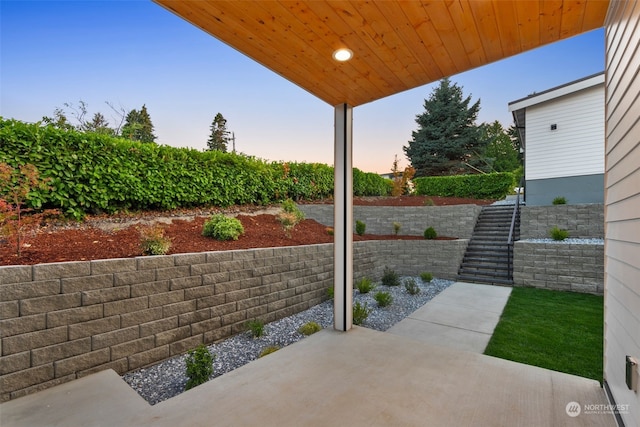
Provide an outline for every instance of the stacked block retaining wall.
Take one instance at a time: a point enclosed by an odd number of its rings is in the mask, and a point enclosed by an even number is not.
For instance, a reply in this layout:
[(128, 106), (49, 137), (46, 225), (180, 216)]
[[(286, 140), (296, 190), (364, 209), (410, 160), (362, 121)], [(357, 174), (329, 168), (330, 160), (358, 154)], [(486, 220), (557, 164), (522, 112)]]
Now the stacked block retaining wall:
[(559, 228), (568, 230), (570, 237), (581, 238), (604, 238), (604, 206), (601, 204), (585, 204), (581, 205), (526, 206), (521, 207), (520, 230), (521, 239), (544, 238), (548, 238), (550, 230), (555, 226)]
[(513, 275), (514, 285), (597, 294), (602, 295), (604, 283), (604, 245), (585, 244), (539, 243), (520, 241), (514, 243)]
[[(304, 310), (325, 300), (327, 287), (333, 286), (333, 244), (172, 255), (151, 257), (0, 267), (0, 400), (6, 401), (109, 368), (122, 374), (185, 352), (203, 343), (212, 343), (240, 332), (248, 319), (258, 318), (270, 322)], [(429, 270), (437, 277), (454, 279), (468, 241), (425, 241), (368, 241), (354, 243), (354, 276), (379, 278), (385, 265), (394, 268), (400, 274), (415, 274)]]
[[(360, 220), (366, 224), (366, 233), (386, 235), (394, 233), (393, 223), (397, 221), (401, 226), (399, 234), (406, 235), (417, 235), (422, 236), (426, 228), (433, 227), (440, 236), (456, 237), (460, 239), (470, 239), (482, 206), (472, 205), (456, 205), (454, 206), (428, 206), (406, 207), (372, 206), (354, 206), (354, 232), (355, 230), (355, 221)], [(297, 205), (307, 218), (313, 219), (324, 225), (333, 226), (334, 220), (334, 205), (307, 204)]]

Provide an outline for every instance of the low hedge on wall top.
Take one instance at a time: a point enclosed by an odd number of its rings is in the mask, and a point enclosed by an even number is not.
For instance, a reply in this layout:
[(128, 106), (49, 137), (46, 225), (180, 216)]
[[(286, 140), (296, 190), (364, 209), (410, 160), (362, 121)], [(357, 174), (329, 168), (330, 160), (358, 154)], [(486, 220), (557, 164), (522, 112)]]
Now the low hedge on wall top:
[(500, 199), (511, 193), (516, 184), (513, 173), (507, 172), (472, 175), (443, 176), (433, 177), (422, 177), (414, 179), (415, 189), (417, 194), (422, 195), (446, 197), (458, 197), (484, 199)]

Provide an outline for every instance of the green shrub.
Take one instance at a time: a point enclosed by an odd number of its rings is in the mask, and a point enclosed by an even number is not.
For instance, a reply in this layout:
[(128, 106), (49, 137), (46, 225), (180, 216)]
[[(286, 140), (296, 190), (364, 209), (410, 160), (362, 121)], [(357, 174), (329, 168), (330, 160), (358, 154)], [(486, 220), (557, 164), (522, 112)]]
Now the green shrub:
[(567, 230), (558, 228), (559, 227), (555, 226), (550, 230), (550, 235), (552, 239), (558, 241), (562, 241), (569, 237), (569, 233)]
[(401, 224), (398, 222), (393, 222), (393, 226), (394, 234), (397, 235), (398, 235), (401, 228)]
[(186, 375), (188, 379), (185, 388), (187, 390), (204, 383), (209, 380), (210, 377), (213, 373), (213, 361), (215, 356), (211, 355), (208, 349), (205, 345), (199, 345), (196, 349), (189, 351), (185, 361), (186, 363)]
[(256, 338), (261, 337), (264, 333), (264, 323), (262, 320), (258, 319), (254, 319), (246, 322), (246, 326), (247, 328), (251, 333), (254, 338)]
[(428, 227), (424, 232), (424, 238), (429, 240), (434, 239), (437, 237), (437, 234), (434, 228), (432, 227)]
[(388, 286), (398, 286), (400, 285), (400, 281), (398, 276), (396, 272), (386, 266), (385, 267), (383, 273), (382, 280), (381, 280), (383, 285)]
[(244, 233), (244, 229), (240, 221), (236, 218), (232, 218), (228, 217), (223, 214), (216, 214), (204, 223), (202, 235), (209, 237), (212, 237), (218, 240), (237, 240), (240, 235)]
[(404, 280), (404, 284), (405, 288), (410, 295), (415, 295), (419, 293), (421, 291), (414, 278), (408, 278)]
[[(324, 163), (269, 162), (242, 154), (226, 153), (216, 150), (206, 151), (155, 144), (149, 144), (88, 132), (58, 128), (54, 125), (32, 124), (0, 118), (0, 159), (4, 159), (13, 168), (32, 163), (38, 170), (42, 178), (49, 180), (50, 189), (34, 189), (29, 195), (25, 208), (56, 208), (79, 219), (87, 213), (131, 210), (188, 208), (198, 206), (267, 205), (290, 198), (297, 200), (311, 200), (331, 197), (334, 187), (334, 169)], [(382, 196), (390, 194), (392, 182), (373, 173), (365, 173), (354, 168), (354, 196)]]
[(356, 282), (356, 287), (360, 293), (365, 294), (369, 292), (375, 288), (375, 286), (371, 280), (371, 279), (367, 277), (363, 277)]
[(305, 219), (305, 217), (304, 213), (300, 210), (295, 202), (291, 199), (286, 199), (281, 203), (281, 207), (283, 211), (289, 213), (294, 214), (295, 217), (297, 222), (299, 222)]
[(360, 302), (356, 302), (353, 306), (353, 323), (356, 325), (360, 325), (364, 323), (371, 311), (368, 307), (367, 303), (361, 304)]
[(356, 229), (356, 233), (361, 236), (362, 235), (365, 233), (366, 228), (366, 224), (363, 222), (359, 220), (356, 220), (355, 229)]
[(317, 322), (310, 321), (301, 326), (298, 330), (301, 334), (308, 336), (313, 334), (323, 329), (322, 328)]
[(335, 291), (334, 286), (331, 286), (327, 288), (327, 295), (329, 299), (334, 299), (334, 293)]
[(445, 176), (415, 178), (414, 181), (416, 194), (421, 195), (449, 197), (457, 197), (487, 199), (501, 199), (511, 192), (516, 185), (513, 173), (508, 172), (485, 174)]
[(431, 198), (427, 198), (426, 200), (425, 198), (424, 205), (427, 206), (435, 206), (435, 202)]
[(555, 197), (552, 202), (553, 205), (565, 205), (567, 202), (566, 198), (563, 196), (557, 196), (559, 197)]
[(261, 358), (267, 355), (275, 352), (279, 350), (281, 348), (278, 346), (272, 345), (264, 348), (260, 353), (258, 357)]
[(389, 292), (379, 291), (374, 296), (374, 298), (378, 304), (379, 307), (385, 307), (390, 305), (393, 301), (393, 297)]
[(432, 273), (428, 272), (422, 272), (420, 275), (421, 280), (426, 283), (430, 282), (433, 280), (433, 276)]
[(161, 226), (155, 225), (157, 226), (145, 227), (140, 229), (140, 247), (143, 255), (165, 255), (169, 250), (171, 246), (171, 240), (164, 235), (164, 231)]

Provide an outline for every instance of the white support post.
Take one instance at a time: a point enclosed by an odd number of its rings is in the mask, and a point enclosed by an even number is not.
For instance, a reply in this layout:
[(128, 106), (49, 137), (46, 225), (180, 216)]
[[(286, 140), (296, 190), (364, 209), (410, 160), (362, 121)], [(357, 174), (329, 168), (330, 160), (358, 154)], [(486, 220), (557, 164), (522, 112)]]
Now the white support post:
[(346, 104), (342, 104), (335, 107), (335, 127), (334, 150), (335, 154), (334, 169), (334, 329), (341, 331), (348, 331), (352, 327), (353, 261), (353, 208), (352, 145), (352, 107)]

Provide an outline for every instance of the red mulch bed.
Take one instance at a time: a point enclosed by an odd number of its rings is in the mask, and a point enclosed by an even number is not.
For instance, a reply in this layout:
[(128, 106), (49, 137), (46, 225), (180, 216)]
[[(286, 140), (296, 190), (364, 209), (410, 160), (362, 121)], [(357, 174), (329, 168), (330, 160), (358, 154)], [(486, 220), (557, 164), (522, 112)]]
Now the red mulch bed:
[[(250, 215), (255, 207), (239, 208), (245, 214), (237, 215), (246, 232), (236, 241), (218, 241), (201, 235), (202, 225), (209, 216), (202, 211), (158, 212), (146, 212), (133, 215), (123, 215), (90, 217), (81, 223), (46, 223), (25, 237), (20, 257), (16, 255), (16, 245), (7, 240), (0, 240), (0, 265), (31, 265), (41, 263), (135, 257), (141, 255), (139, 230), (142, 225), (133, 223), (137, 219), (144, 219), (147, 223), (161, 217), (171, 224), (161, 224), (172, 243), (169, 254), (270, 247), (305, 245), (332, 242), (334, 237), (327, 232), (327, 227), (313, 220), (307, 219), (298, 224), (288, 238), (274, 215), (268, 214)], [(374, 206), (424, 206), (428, 197), (414, 196), (380, 197), (354, 198), (354, 204)], [(436, 205), (475, 204), (491, 204), (492, 200), (459, 199), (430, 197)], [(367, 234), (362, 236), (354, 235), (354, 241), (367, 240), (404, 240), (424, 239), (419, 236), (373, 235)], [(170, 218), (188, 213), (196, 216), (193, 220)], [(104, 231), (106, 223), (111, 231)], [(456, 237), (442, 237), (439, 239), (450, 239)]]

